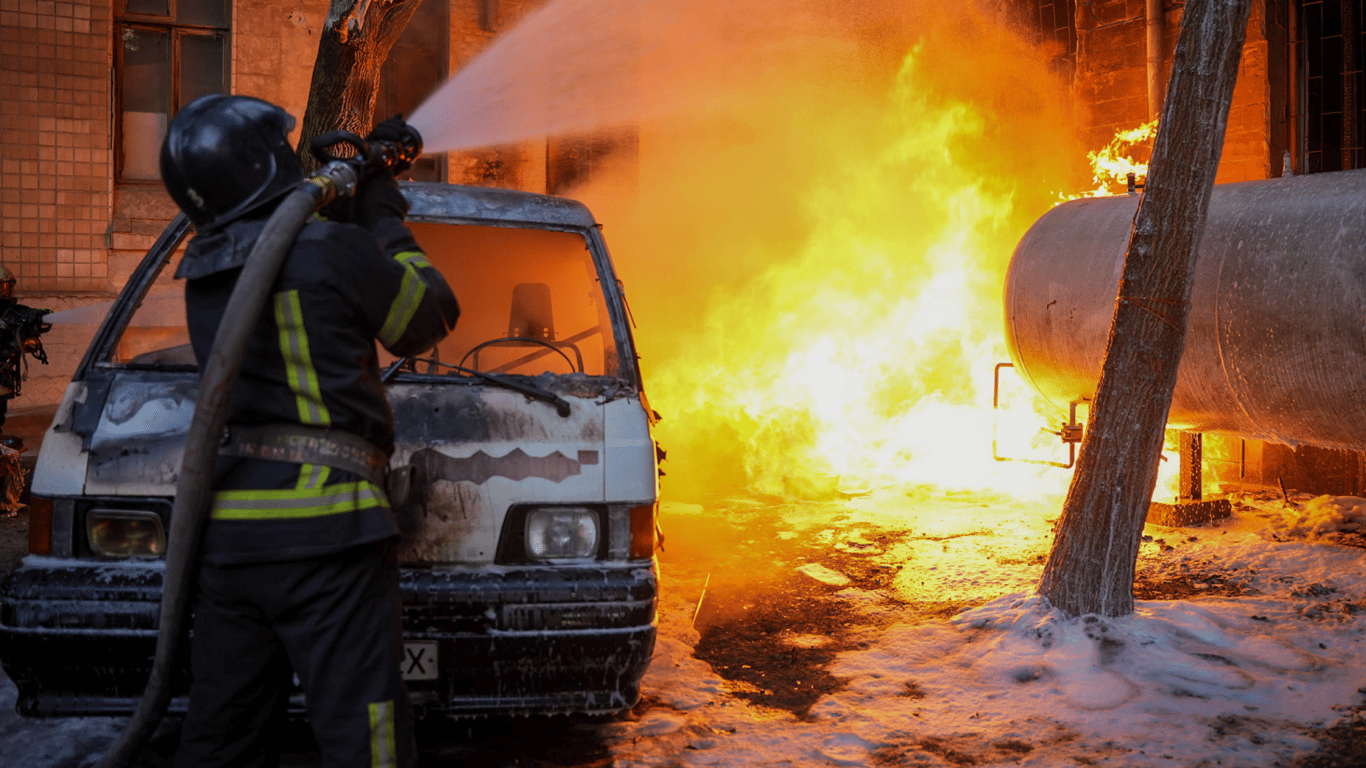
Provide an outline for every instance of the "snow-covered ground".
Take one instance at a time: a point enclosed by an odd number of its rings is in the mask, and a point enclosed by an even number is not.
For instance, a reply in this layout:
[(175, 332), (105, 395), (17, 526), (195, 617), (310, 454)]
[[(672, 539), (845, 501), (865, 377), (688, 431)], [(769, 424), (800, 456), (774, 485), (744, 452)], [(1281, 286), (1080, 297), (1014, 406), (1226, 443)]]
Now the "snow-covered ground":
[[(1320, 538), (1355, 529), (1366, 512), (1362, 499), (1323, 498), (1292, 507), (1248, 497), (1229, 521), (1203, 529), (1150, 529), (1142, 558), (1149, 572), (1183, 573), (1199, 590), (1202, 573), (1239, 580), (1247, 596), (1139, 602), (1135, 615), (1119, 619), (1069, 619), (1046, 608), (1028, 586), (1040, 568), (1005, 565), (982, 554), (1020, 537), (995, 528), (975, 556), (939, 558), (924, 589), (948, 596), (956, 587), (999, 584), (1023, 587), (947, 620), (891, 624), (868, 649), (841, 654), (830, 671), (848, 684), (815, 704), (808, 719), (752, 708), (729, 693), (727, 683), (691, 655), (688, 623), (667, 621), (645, 688), (663, 704), (633, 723), (616, 725), (617, 765), (975, 765), (1272, 766), (1311, 752), (1319, 745), (1305, 730), (1337, 721), (1340, 706), (1356, 703), (1366, 679), (1366, 552)], [(955, 528), (971, 530), (1056, 515), (1057, 505), (965, 507), (957, 500)], [(847, 590), (839, 594), (867, 612), (896, 611), (894, 596)], [(915, 523), (943, 519), (944, 505), (920, 505), (906, 516)], [(904, 580), (918, 579), (911, 560)]]
[[(1032, 593), (1059, 504), (923, 491), (826, 503), (731, 503), (723, 510), (672, 503), (662, 512), (665, 531), (675, 530), (675, 552), (686, 552), (687, 531), (721, 515), (739, 529), (760, 516), (783, 518), (777, 537), (814, 541), (825, 551), (901, 566), (887, 588), (861, 589), (840, 570), (849, 557), (784, 565), (845, 603), (872, 628), (859, 648), (840, 653), (828, 669), (844, 686), (817, 700), (806, 718), (749, 703), (740, 689), (692, 654), (700, 636), (692, 625), (701, 584), (687, 563), (662, 562), (665, 587), (657, 654), (644, 683), (647, 702), (637, 716), (594, 726), (617, 766), (1021, 765), (1282, 766), (1319, 748), (1309, 729), (1335, 723), (1366, 681), (1366, 550), (1333, 542), (1366, 522), (1366, 500), (1347, 498), (1303, 499), (1292, 508), (1277, 500), (1241, 499), (1231, 520), (1201, 529), (1148, 529), (1139, 569), (1152, 583), (1175, 578), (1197, 595), (1183, 600), (1140, 601), (1135, 615), (1119, 619), (1069, 619), (1049, 610)], [(11, 715), (0, 718), (0, 767), (67, 768), (86, 766), (121, 723), (110, 718), (25, 721)], [(913, 607), (936, 599), (976, 606), (947, 619), (932, 619)], [(0, 679), (0, 709), (12, 711), (15, 692), (8, 680)], [(791, 633), (793, 647), (819, 644), (824, 638)], [(878, 538), (878, 530), (899, 532), (900, 537)], [(1198, 597), (1205, 585), (1218, 596)]]

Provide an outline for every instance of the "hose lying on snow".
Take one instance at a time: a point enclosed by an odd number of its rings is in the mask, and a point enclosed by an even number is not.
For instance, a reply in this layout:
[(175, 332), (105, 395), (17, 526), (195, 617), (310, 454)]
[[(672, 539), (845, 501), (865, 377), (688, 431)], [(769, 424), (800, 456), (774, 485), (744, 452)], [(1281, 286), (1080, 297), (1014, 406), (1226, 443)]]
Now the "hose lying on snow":
[(209, 358), (203, 366), (195, 411), (186, 437), (183, 461), (177, 483), (170, 525), (156, 651), (149, 679), (138, 707), (117, 742), (102, 757), (95, 768), (121, 768), (129, 763), (147, 742), (165, 714), (170, 698), (171, 680), (184, 635), (194, 586), (193, 574), (207, 522), (212, 494), (210, 481), (227, 415), (227, 406), (240, 371), (247, 343), (261, 316), (271, 288), (292, 245), (309, 216), (336, 196), (339, 188), (354, 189), (355, 179), (337, 178), (347, 166), (329, 167), (288, 195), (272, 214), (242, 269), (217, 330)]

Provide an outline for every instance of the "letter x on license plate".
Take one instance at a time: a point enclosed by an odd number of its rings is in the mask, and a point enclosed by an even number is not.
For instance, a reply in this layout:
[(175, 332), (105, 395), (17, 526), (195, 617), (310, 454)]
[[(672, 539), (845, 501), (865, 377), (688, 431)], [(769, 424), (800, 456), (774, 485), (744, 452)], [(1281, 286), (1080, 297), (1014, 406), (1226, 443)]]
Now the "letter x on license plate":
[(437, 645), (435, 641), (404, 642), (404, 659), (402, 665), (402, 679), (407, 680), (435, 680), (438, 676), (437, 660), (438, 656)]

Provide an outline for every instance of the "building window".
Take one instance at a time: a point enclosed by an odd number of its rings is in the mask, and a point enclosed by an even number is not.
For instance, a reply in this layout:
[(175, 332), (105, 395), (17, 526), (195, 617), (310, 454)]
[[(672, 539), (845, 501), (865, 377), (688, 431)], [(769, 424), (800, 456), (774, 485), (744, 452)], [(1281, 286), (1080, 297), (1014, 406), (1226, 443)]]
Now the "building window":
[(158, 155), (169, 119), (181, 107), (200, 96), (228, 91), (230, 0), (120, 0), (115, 30), (117, 102), (116, 149), (118, 179), (125, 181), (159, 180)]
[(1075, 71), (1078, 42), (1076, 28), (1077, 0), (1036, 0), (1026, 6), (1032, 13), (1039, 41), (1051, 55), (1051, 64), (1057, 73), (1069, 79), (1073, 76)]
[(1363, 127), (1366, 123), (1366, 106), (1362, 97), (1363, 48), (1366, 44), (1363, 34), (1363, 9), (1361, 0), (1301, 0), (1294, 18), (1294, 64), (1299, 74), (1296, 84), (1296, 129), (1300, 154), (1299, 173), (1346, 170), (1363, 167)]

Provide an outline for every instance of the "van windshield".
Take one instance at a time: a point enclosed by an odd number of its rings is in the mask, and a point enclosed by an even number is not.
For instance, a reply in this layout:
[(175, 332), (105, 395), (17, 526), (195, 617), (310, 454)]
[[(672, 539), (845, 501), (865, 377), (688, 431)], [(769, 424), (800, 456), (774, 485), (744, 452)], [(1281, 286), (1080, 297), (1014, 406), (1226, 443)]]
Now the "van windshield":
[[(441, 224), (414, 222), (409, 225), (435, 267), (443, 274), (459, 301), (462, 313), (454, 331), (425, 357), (434, 362), (416, 364), (417, 372), (444, 373), (452, 365), (484, 372), (537, 375), (547, 371), (558, 374), (578, 372), (596, 376), (618, 375), (617, 347), (599, 279), (586, 239), (578, 233), (520, 228)], [(393, 358), (382, 354), (382, 362)]]
[[(434, 266), (442, 273), (459, 300), (462, 314), (455, 330), (433, 350), (403, 367), (418, 373), (446, 374), (461, 368), (490, 373), (524, 375), (583, 373), (593, 376), (618, 376), (617, 344), (598, 273), (585, 237), (579, 233), (521, 228), (410, 222), (410, 227)], [(157, 283), (146, 296), (112, 349), (109, 363), (125, 367), (189, 370), (196, 368), (185, 324), (182, 286)], [(392, 365), (396, 358), (380, 350), (380, 366)]]

